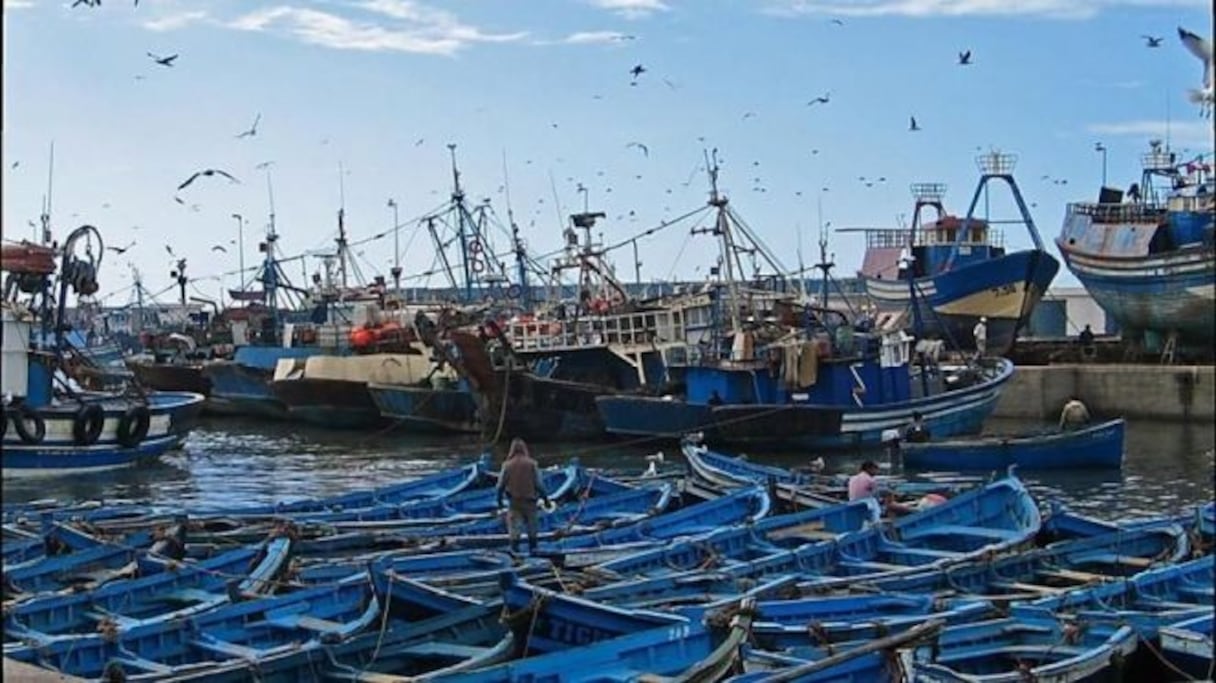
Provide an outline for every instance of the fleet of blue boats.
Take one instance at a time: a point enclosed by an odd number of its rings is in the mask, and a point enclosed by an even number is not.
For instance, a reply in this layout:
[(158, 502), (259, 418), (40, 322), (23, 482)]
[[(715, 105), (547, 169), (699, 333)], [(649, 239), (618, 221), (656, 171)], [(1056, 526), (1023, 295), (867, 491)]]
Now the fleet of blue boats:
[(4, 656), (87, 680), (308, 681), (1060, 681), (1193, 680), (1213, 674), (1214, 502), (1156, 518), (1101, 521), (1034, 498), (1012, 472), (986, 481), (942, 483), (884, 477), (880, 486), (911, 505), (847, 500), (846, 483), (834, 477), (785, 471), (685, 443), (687, 469), (669, 468), (646, 475), (587, 469), (576, 461), (543, 469), (544, 484), (554, 505), (540, 510), (541, 544), (527, 555), (509, 552), (504, 518), (493, 503), (496, 476), (486, 456), (423, 478), (321, 499), (295, 499), (268, 506), (187, 509), (136, 502), (40, 501), (3, 506)]

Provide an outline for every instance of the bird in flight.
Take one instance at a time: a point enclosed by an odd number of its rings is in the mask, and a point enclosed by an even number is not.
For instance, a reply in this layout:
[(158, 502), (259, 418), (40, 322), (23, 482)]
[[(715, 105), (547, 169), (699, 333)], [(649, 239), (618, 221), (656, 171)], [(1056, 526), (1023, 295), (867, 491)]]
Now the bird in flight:
[(226, 248), (222, 245), (213, 245), (211, 248), (212, 251), (218, 251), (226, 253), (227, 252)]
[(816, 97), (811, 100), (807, 102), (807, 106), (812, 106), (816, 104), (828, 104), (830, 101), (830, 97), (831, 93), (826, 91), (823, 96)]
[(174, 66), (173, 62), (180, 56), (176, 53), (165, 57), (161, 57), (151, 52), (146, 52), (147, 56), (153, 59), (156, 63), (166, 67), (170, 67)]
[(195, 181), (199, 176), (208, 176), (221, 175), (227, 178), (234, 183), (239, 183), (239, 180), (230, 174), (222, 170), (216, 169), (206, 169), (201, 171), (196, 172), (179, 185), (177, 189), (181, 190), (185, 188)]
[(645, 144), (638, 142), (631, 142), (627, 143), (626, 147), (636, 147), (640, 149), (648, 159), (649, 153), (648, 148)]
[(916, 131), (920, 131), (921, 129), (917, 121), (913, 115), (910, 119), (909, 131), (915, 132)]
[(260, 121), (260, 112), (255, 117), (255, 119), (249, 130), (246, 130), (235, 136), (237, 139), (256, 136), (257, 132), (257, 127)]
[(166, 250), (169, 255), (174, 256), (176, 256), (175, 255), (170, 245), (166, 244), (167, 245), (164, 245)]
[(645, 67), (640, 64), (636, 64), (629, 72), (635, 81), (640, 75), (646, 71)]
[(1202, 87), (1189, 90), (1189, 99), (1193, 102), (1199, 104), (1201, 116), (1210, 116), (1216, 101), (1216, 93), (1214, 93), (1213, 74), (1213, 47), (1211, 41), (1178, 26), (1178, 33), (1181, 41), (1188, 51), (1203, 62), (1204, 68)]
[(121, 255), (135, 245), (134, 240), (125, 246), (121, 247), (111, 246), (107, 246), (106, 249), (114, 252)]
[(750, 112), (745, 112), (742, 117), (743, 120), (756, 116), (757, 115), (753, 112), (748, 111)]
[(963, 66), (972, 64), (972, 54), (970, 50), (962, 51), (958, 53), (958, 64)]
[(844, 25), (844, 21), (840, 19), (835, 19), (835, 18), (831, 20), (831, 23), (838, 26), (842, 26)]
[(265, 161), (257, 164), (255, 167), (256, 170), (263, 170), (267, 169), (272, 166), (275, 162), (272, 160), (268, 161)]
[(1141, 36), (1146, 42), (1146, 47), (1151, 48), (1156, 48), (1161, 47), (1163, 37), (1156, 37), (1142, 34)]

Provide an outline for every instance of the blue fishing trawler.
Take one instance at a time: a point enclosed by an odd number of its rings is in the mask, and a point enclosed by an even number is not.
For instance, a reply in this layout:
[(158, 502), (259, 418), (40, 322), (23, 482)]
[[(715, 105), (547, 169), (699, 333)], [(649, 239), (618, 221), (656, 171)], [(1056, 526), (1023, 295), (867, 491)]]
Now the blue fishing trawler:
[(1210, 350), (1216, 328), (1216, 252), (1213, 223), (1216, 191), (1211, 155), (1183, 163), (1158, 140), (1142, 158), (1141, 182), (1132, 184), (1126, 192), (1104, 187), (1097, 202), (1070, 203), (1057, 245), (1068, 267), (1106, 313), (1118, 324), (1124, 340), (1140, 342), (1153, 350), (1173, 336), (1175, 343)]
[[(682, 360), (671, 359), (671, 371), (682, 378), (682, 390), (658, 396), (629, 394), (599, 396), (596, 405), (609, 433), (677, 438), (689, 432), (702, 432), (709, 442), (779, 447), (844, 448), (877, 445), (887, 430), (902, 428), (920, 411), (933, 433), (943, 436), (978, 433), (1014, 369), (1008, 360), (986, 357), (955, 365), (940, 364), (923, 353), (914, 363), (910, 345), (915, 338), (896, 327), (875, 327), (875, 323), (826, 306), (831, 263), (827, 263), (826, 240), (822, 240), (824, 285), (819, 303), (735, 283), (730, 271), (707, 292), (716, 333), (688, 347)], [(716, 188), (716, 169), (711, 169), (711, 204), (719, 209), (713, 234), (721, 236), (723, 264), (736, 260), (741, 247), (736, 241), (750, 234), (739, 223)]]
[[(76, 349), (66, 341), (65, 306), (69, 292), (88, 298), (97, 291), (96, 276), (103, 248), (97, 228), (85, 225), (72, 231), (59, 249), (27, 243), (4, 246), (3, 268), (17, 285), (3, 301), (3, 419), (0, 425), (3, 449), (0, 459), (5, 477), (35, 473), (59, 473), (120, 467), (157, 457), (182, 444), (202, 408), (203, 396), (186, 392), (150, 392), (86, 391), (71, 377)], [(55, 255), (62, 254), (58, 282), (53, 281)], [(87, 244), (83, 256), (76, 255), (77, 246)]]
[[(921, 320), (925, 338), (945, 339), (951, 347), (975, 349), (974, 328), (981, 318), (986, 319), (988, 353), (1006, 354), (1059, 269), (1059, 262), (1047, 252), (1013, 175), (1017, 157), (993, 151), (976, 159), (981, 175), (964, 218), (948, 214), (942, 202), (946, 187), (939, 183), (912, 184), (915, 206), (909, 228), (860, 228), (867, 240), (864, 262), (859, 274), (869, 295), (881, 311), (908, 312)], [(1008, 185), (1021, 217), (998, 222), (1024, 225), (1034, 245), (1031, 249), (1009, 252), (995, 220), (978, 216), (981, 196), (988, 205), (989, 188), (997, 180)], [(924, 210), (935, 209), (936, 219), (925, 223)]]

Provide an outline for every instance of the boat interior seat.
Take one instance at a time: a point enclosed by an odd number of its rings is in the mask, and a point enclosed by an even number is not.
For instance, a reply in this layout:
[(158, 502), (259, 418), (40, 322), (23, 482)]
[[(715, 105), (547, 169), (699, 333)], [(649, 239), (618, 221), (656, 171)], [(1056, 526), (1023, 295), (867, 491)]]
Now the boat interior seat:
[(302, 629), (321, 633), (338, 632), (342, 631), (346, 626), (345, 624), (318, 618), (299, 613), (293, 613), (269, 617), (264, 621), (267, 625), (288, 630)]
[(174, 668), (164, 664), (143, 658), (131, 652), (125, 652), (112, 660), (121, 666), (125, 669), (134, 669), (160, 675), (167, 675), (174, 672)]
[(1148, 569), (1153, 565), (1154, 561), (1149, 558), (1107, 552), (1109, 553), (1100, 553), (1084, 556), (1083, 560), (1087, 563), (1097, 563), (1135, 568), (1140, 569)]
[(995, 581), (990, 583), (991, 587), (1012, 593), (1029, 593), (1045, 595), (1053, 595), (1066, 592), (1068, 589), (1014, 581)]
[(864, 571), (865, 573), (908, 570), (908, 566), (869, 561), (850, 561), (846, 560), (838, 563), (840, 567), (851, 569), (859, 569)]
[(925, 548), (902, 547), (890, 550), (893, 554), (937, 560), (946, 559), (957, 559), (961, 555), (958, 552)]
[(935, 525), (913, 530), (906, 531), (901, 534), (902, 540), (907, 541), (923, 537), (940, 536), (970, 536), (1002, 541), (1014, 540), (1021, 536), (1024, 532), (1016, 530), (959, 525)]
[(1196, 600), (1210, 603), (1216, 594), (1216, 588), (1210, 585), (1192, 584), (1184, 584), (1176, 587), (1176, 590), (1180, 597), (1196, 599)]
[(259, 660), (263, 655), (262, 651), (233, 643), (219, 640), (206, 636), (190, 640), (191, 645), (209, 652), (220, 655), (227, 659), (234, 658), (240, 658), (255, 661)]
[(449, 657), (455, 659), (469, 659), (486, 654), (491, 648), (449, 642), (435, 641), (431, 641), (409, 646), (396, 652), (400, 654), (407, 654), (422, 657)]
[(165, 601), (183, 603), (193, 603), (214, 601), (218, 597), (217, 594), (203, 590), (194, 588), (183, 588), (166, 594), (162, 597)]

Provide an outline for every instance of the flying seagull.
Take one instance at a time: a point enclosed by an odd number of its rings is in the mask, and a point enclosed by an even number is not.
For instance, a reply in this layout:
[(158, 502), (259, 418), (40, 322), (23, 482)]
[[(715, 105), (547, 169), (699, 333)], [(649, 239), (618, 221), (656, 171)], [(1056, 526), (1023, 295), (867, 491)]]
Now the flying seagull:
[(257, 164), (255, 167), (256, 170), (263, 170), (267, 169), (275, 163), (272, 159), (271, 161), (265, 161)]
[(218, 251), (226, 253), (227, 251), (225, 247), (217, 244), (218, 245), (213, 245), (211, 248), (212, 251)]
[(1204, 65), (1202, 88), (1191, 89), (1188, 94), (1191, 101), (1200, 105), (1200, 114), (1205, 117), (1211, 115), (1215, 98), (1213, 84), (1213, 47), (1210, 41), (1178, 26), (1178, 34), (1183, 44), (1194, 56), (1202, 61)]
[(255, 116), (255, 120), (249, 129), (235, 136), (237, 139), (248, 137), (256, 136), (257, 132), (257, 127), (260, 121), (260, 112)]
[(106, 249), (114, 252), (121, 255), (135, 245), (134, 241), (131, 242), (124, 247), (107, 246)]
[(1161, 46), (1164, 37), (1156, 37), (1142, 34), (1141, 36), (1146, 42), (1146, 47), (1151, 48), (1157, 48)]
[(972, 64), (971, 60), (972, 54), (970, 50), (962, 51), (958, 53), (958, 65), (968, 65)]
[(173, 62), (177, 59), (179, 55), (175, 53), (166, 57), (162, 57), (150, 52), (146, 52), (147, 56), (153, 59), (158, 64), (168, 67), (174, 66)]
[(629, 72), (635, 81), (640, 75), (646, 71), (645, 67), (640, 64), (636, 64)]
[(913, 115), (910, 119), (909, 131), (920, 131), (921, 129)]
[(629, 142), (626, 146), (627, 148), (632, 147), (636, 147), (640, 149), (648, 159), (649, 153), (648, 148), (645, 144), (638, 142)]
[(741, 118), (745, 120), (752, 117), (754, 117), (757, 115), (753, 112), (748, 111), (750, 112), (745, 112)]
[(844, 25), (844, 21), (840, 19), (835, 19), (835, 18), (831, 20), (831, 23), (834, 24), (838, 26), (842, 26)]
[(191, 184), (196, 179), (201, 176), (206, 176), (221, 175), (227, 178), (234, 183), (239, 183), (239, 180), (230, 174), (222, 170), (216, 169), (206, 169), (201, 171), (196, 172), (178, 186), (177, 190), (182, 190)]
[(830, 96), (831, 94), (830, 91), (824, 94), (824, 95), (814, 98), (808, 102), (807, 101), (807, 106), (812, 106), (816, 104), (828, 104), (830, 101)]

